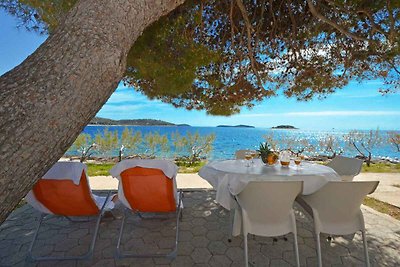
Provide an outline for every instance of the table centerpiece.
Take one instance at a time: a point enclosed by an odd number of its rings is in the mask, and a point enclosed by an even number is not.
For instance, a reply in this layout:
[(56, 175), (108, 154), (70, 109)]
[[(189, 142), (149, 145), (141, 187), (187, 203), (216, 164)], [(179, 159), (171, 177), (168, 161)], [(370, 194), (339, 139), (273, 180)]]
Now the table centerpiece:
[(265, 143), (260, 143), (259, 149), (257, 151), (259, 152), (261, 160), (266, 164), (270, 165), (274, 165), (277, 161), (279, 157), (279, 156), (278, 152), (271, 150), (267, 142)]

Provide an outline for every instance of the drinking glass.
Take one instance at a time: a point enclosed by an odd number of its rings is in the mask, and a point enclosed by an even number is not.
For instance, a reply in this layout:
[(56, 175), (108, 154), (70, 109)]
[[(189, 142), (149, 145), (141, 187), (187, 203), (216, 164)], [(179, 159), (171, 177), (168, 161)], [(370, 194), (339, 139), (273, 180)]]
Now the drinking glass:
[(250, 167), (249, 161), (252, 159), (251, 153), (250, 152), (246, 152), (245, 155), (246, 164), (245, 167)]
[(291, 153), (289, 151), (285, 150), (280, 153), (280, 160), (282, 167), (289, 167), (290, 163)]
[(295, 157), (294, 162), (296, 165), (298, 169), (302, 161), (302, 157), (303, 156), (299, 155)]
[(250, 151), (251, 160), (251, 164), (254, 165), (254, 159), (257, 155), (256, 151)]

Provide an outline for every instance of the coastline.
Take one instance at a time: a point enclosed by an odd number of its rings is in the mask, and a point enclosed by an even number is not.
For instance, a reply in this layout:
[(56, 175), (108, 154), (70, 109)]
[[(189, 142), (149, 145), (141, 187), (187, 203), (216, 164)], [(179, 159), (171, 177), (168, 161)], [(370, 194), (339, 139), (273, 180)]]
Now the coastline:
[[(239, 128), (239, 129), (243, 128), (259, 130), (283, 130), (281, 131), (290, 130), (297, 130), (301, 132), (310, 132), (329, 133), (338, 134), (342, 133), (346, 133), (353, 130), (364, 132), (370, 131), (372, 129), (333, 129), (335, 130), (329, 129), (319, 129), (297, 128), (275, 128), (268, 126), (263, 126), (241, 127), (237, 127), (233, 126), (229, 127), (218, 127), (218, 125), (212, 126), (207, 126), (185, 125), (181, 125), (177, 124), (173, 125), (134, 125), (128, 124), (130, 125), (124, 124), (88, 124), (85, 126), (102, 126), (106, 127), (111, 126), (141, 126), (146, 127), (146, 126), (169, 127), (181, 127), (204, 128)], [(379, 129), (379, 131), (384, 132), (399, 132), (400, 134), (400, 129)]]
[(122, 127), (126, 126), (145, 127), (151, 126), (162, 127), (192, 127), (189, 125), (134, 125), (128, 124), (130, 125), (124, 124), (89, 124), (86, 126), (100, 126), (104, 127), (115, 126)]
[[(210, 159), (224, 159), (233, 157), (236, 150), (245, 149), (258, 149), (260, 142), (265, 142), (265, 136), (271, 135), (275, 137), (278, 142), (286, 138), (299, 140), (306, 139), (311, 146), (312, 150), (308, 156), (321, 155), (325, 153), (323, 148), (320, 144), (320, 140), (324, 140), (327, 136), (333, 136), (337, 141), (337, 146), (345, 151), (343, 156), (354, 157), (358, 153), (347, 146), (344, 137), (349, 132), (343, 131), (339, 131), (333, 132), (320, 130), (316, 131), (299, 129), (295, 130), (289, 129), (249, 128), (225, 127), (165, 125), (140, 125), (110, 124), (106, 125), (100, 124), (91, 124), (85, 128), (82, 133), (88, 134), (93, 138), (107, 128), (113, 132), (117, 131), (120, 135), (126, 127), (135, 132), (141, 132), (143, 139), (135, 151), (126, 151), (127, 154), (145, 153), (146, 149), (146, 144), (144, 137), (149, 134), (156, 132), (167, 137), (171, 145), (170, 152), (174, 154), (174, 146), (172, 142), (173, 136), (177, 131), (181, 136), (185, 136), (189, 133), (193, 134), (197, 132), (202, 136), (213, 134), (215, 138), (212, 149), (209, 156)], [(400, 154), (386, 141), (373, 148), (372, 154), (375, 159), (385, 159), (400, 160)], [(109, 151), (108, 156), (116, 156), (119, 151)], [(70, 150), (68, 155), (77, 155), (77, 151)], [(156, 156), (163, 156), (162, 151), (157, 151)], [(381, 134), (382, 138), (386, 138), (386, 132), (382, 131)], [(93, 154), (103, 156), (98, 153)]]

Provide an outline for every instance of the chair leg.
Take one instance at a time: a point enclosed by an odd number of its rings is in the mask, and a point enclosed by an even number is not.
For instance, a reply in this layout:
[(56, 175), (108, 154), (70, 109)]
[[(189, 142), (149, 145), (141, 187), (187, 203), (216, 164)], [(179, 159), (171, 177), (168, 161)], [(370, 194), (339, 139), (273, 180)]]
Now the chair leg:
[[(38, 235), (40, 227), (43, 221), (43, 220), (46, 216), (45, 214), (41, 214), (35, 234), (31, 244), (29, 248), (27, 258), (36, 261), (42, 261), (65, 260), (87, 260), (93, 255), (94, 249), (96, 242), (101, 219), (104, 213), (105, 206), (110, 196), (111, 192), (112, 191), (109, 191), (101, 209), (100, 209), (98, 214), (97, 217), (96, 224), (94, 232), (90, 246), (88, 251), (86, 254), (79, 256), (54, 257), (49, 256), (43, 257), (37, 257), (33, 255), (32, 251)], [(70, 221), (74, 222), (72, 219), (67, 217)], [(78, 221), (80, 220), (76, 221), (75, 222), (80, 222)]]
[(243, 233), (244, 245), (244, 257), (245, 265), (246, 267), (250, 266), (248, 264), (248, 242), (247, 233)]
[(40, 227), (42, 223), (43, 219), (45, 216), (46, 215), (42, 213), (39, 219), (33, 239), (29, 247), (28, 252), (27, 258), (33, 260), (34, 258), (32, 251), (35, 243), (36, 242)]
[(117, 257), (121, 257), (122, 254), (120, 248), (122, 237), (124, 227), (126, 218), (127, 209), (125, 207), (121, 223), (120, 230), (117, 243), (116, 251)]
[(233, 238), (232, 234), (234, 221), (235, 213), (235, 209), (231, 209), (229, 212), (229, 224), (230, 222), (229, 229), (228, 238), (228, 242), (232, 242), (232, 238)]
[[(244, 257), (245, 267), (247, 267), (249, 266), (248, 255), (248, 232), (246, 228), (244, 219), (243, 214), (241, 214), (241, 230), (243, 234), (244, 246)], [(241, 212), (242, 213), (242, 209)], [(236, 210), (235, 211), (236, 213)]]
[(369, 259), (368, 248), (367, 243), (365, 230), (360, 231), (362, 232), (362, 236), (364, 249), (365, 261), (366, 266), (369, 267), (370, 267), (370, 263)]
[(32, 252), (33, 248), (38, 236), (39, 230), (44, 218), (47, 215), (43, 214), (42, 214), (39, 220), (34, 237), (30, 246), (28, 250), (28, 253), (27, 258), (34, 261), (44, 261), (65, 260), (85, 260), (90, 258), (93, 254), (94, 249), (97, 238), (99, 228), (100, 224), (101, 218), (102, 213), (100, 212), (97, 217), (96, 225), (90, 246), (88, 252), (83, 255), (79, 256), (74, 256), (56, 257), (48, 256), (42, 257), (38, 257), (34, 256)]
[(321, 267), (322, 267), (322, 257), (321, 252), (320, 237), (320, 233), (315, 232), (317, 233), (315, 233), (316, 241), (317, 257), (318, 262), (318, 266)]
[(125, 209), (122, 220), (118, 239), (117, 243), (116, 256), (116, 257), (120, 259), (123, 258), (131, 258), (129, 257), (136, 258), (165, 258), (172, 259), (176, 258), (177, 254), (178, 247), (179, 233), (179, 225), (182, 212), (182, 195), (184, 194), (180, 194), (179, 199), (178, 210), (176, 214), (176, 236), (174, 249), (169, 253), (167, 254), (139, 254), (135, 253), (123, 252), (121, 248), (121, 244), (123, 232), (126, 221), (127, 213), (129, 212), (128, 209)]
[(296, 260), (296, 266), (299, 267), (300, 267), (299, 252), (298, 246), (297, 233), (293, 233), (294, 239), (294, 248)]

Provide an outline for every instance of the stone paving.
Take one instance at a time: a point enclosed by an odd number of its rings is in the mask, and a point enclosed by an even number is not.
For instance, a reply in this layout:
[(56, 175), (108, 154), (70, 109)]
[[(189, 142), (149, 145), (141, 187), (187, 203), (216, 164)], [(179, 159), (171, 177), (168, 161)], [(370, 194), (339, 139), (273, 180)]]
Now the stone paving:
[(355, 181), (380, 181), (379, 185), (373, 194), (369, 195), (371, 197), (398, 207), (400, 208), (400, 173), (361, 173), (354, 178)]
[[(107, 218), (102, 221), (93, 259), (84, 261), (32, 262), (26, 260), (27, 249), (32, 239), (39, 214), (27, 205), (15, 210), (0, 227), (0, 266), (186, 266), (244, 266), (242, 237), (236, 237), (228, 243), (229, 213), (214, 202), (216, 192), (209, 190), (185, 192), (183, 217), (180, 227), (178, 257), (174, 260), (158, 258), (138, 259), (115, 259), (114, 255), (122, 214), (121, 206), (113, 211), (117, 219)], [(38, 255), (82, 255), (87, 251), (95, 222), (73, 223), (63, 218), (52, 218), (47, 219), (39, 237), (34, 253)], [(400, 221), (374, 211), (367, 207), (363, 207), (369, 243), (369, 249), (372, 266), (400, 266)], [(139, 252), (166, 252), (173, 247), (174, 235), (174, 218), (147, 217), (141, 220), (137, 215), (130, 215), (123, 242), (123, 249)], [(294, 262), (292, 236), (288, 234), (286, 242), (282, 237), (275, 241), (271, 238), (249, 236), (249, 261), (255, 266), (291, 266)], [(323, 235), (322, 249), (324, 266), (363, 266), (363, 252), (360, 234), (356, 234), (352, 241), (352, 237), (336, 237), (330, 244)], [(316, 266), (316, 255), (312, 230), (312, 223), (300, 207), (295, 205), (298, 233), (301, 266)]]

